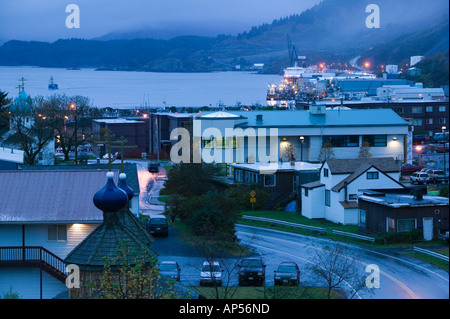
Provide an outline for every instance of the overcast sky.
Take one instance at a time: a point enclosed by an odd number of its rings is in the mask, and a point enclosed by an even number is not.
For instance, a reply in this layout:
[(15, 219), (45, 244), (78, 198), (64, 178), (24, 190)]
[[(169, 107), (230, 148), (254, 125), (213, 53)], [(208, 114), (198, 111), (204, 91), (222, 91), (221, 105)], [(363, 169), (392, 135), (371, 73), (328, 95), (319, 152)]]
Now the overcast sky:
[[(0, 0), (0, 40), (4, 41), (13, 39), (22, 40), (54, 41), (60, 38), (95, 38), (111, 32), (145, 29), (160, 29), (174, 28), (184, 30), (188, 33), (196, 33), (200, 35), (235, 34), (247, 30), (252, 26), (261, 24), (265, 22), (271, 23), (275, 19), (301, 12), (322, 0), (150, 0)], [(80, 7), (80, 29), (68, 29), (65, 24), (66, 18), (70, 14), (65, 12), (66, 6), (73, 3)]]

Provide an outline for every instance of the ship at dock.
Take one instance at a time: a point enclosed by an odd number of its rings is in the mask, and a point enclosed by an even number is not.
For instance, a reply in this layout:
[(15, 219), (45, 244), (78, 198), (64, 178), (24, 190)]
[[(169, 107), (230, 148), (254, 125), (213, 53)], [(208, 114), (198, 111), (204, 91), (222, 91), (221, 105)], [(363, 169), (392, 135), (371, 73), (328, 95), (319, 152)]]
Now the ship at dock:
[(334, 86), (335, 79), (348, 78), (363, 78), (372, 79), (377, 77), (375, 75), (363, 70), (354, 70), (346, 64), (344, 69), (335, 69), (323, 62), (316, 65), (306, 66), (307, 59), (306, 56), (298, 56), (294, 45), (292, 45), (288, 36), (289, 57), (292, 66), (284, 69), (282, 81), (278, 84), (272, 83), (268, 85), (266, 98), (268, 106), (278, 109), (296, 109), (299, 104), (327, 99), (344, 99), (338, 87)]
[(53, 77), (51, 77), (49, 81), (48, 88), (50, 90), (56, 90), (60, 87), (57, 86), (59, 85), (55, 83)]

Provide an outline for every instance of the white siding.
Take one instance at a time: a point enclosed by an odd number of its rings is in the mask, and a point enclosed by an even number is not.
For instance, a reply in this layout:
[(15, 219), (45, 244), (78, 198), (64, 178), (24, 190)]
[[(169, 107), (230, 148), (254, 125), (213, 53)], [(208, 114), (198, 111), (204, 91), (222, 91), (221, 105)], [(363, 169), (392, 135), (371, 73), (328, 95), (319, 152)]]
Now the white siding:
[(323, 187), (319, 187), (312, 189), (308, 189), (308, 198), (304, 194), (305, 190), (306, 189), (302, 188), (302, 207), (301, 211), (302, 215), (310, 219), (325, 218), (325, 207), (324, 203), (325, 195), (325, 187), (321, 186)]
[(0, 227), (0, 246), (22, 246), (22, 225), (9, 225), (1, 224)]
[[(47, 234), (48, 225), (44, 224), (38, 224), (36, 225), (25, 225), (25, 246), (41, 246), (55, 254), (61, 258), (65, 258), (80, 242), (96, 228), (100, 224), (67, 224), (67, 241), (48, 241), (48, 232)], [(0, 246), (22, 246), (22, 225), (0, 225)]]
[[(0, 268), (0, 297), (11, 290), (15, 293), (17, 293), (21, 299), (40, 299), (40, 272), (39, 268), (20, 268)], [(53, 298), (58, 294), (68, 290), (64, 283), (56, 279), (44, 271), (42, 271), (42, 291), (43, 299), (49, 299)]]

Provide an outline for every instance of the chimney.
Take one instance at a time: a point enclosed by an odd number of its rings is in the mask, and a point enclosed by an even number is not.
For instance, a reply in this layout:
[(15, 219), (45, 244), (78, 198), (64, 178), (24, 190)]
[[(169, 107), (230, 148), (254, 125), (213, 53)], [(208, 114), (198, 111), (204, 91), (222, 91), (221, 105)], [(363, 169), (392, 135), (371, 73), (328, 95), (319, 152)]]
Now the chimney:
[(414, 194), (414, 199), (419, 201), (424, 199), (423, 198), (424, 189), (420, 187), (418, 187), (413, 190)]

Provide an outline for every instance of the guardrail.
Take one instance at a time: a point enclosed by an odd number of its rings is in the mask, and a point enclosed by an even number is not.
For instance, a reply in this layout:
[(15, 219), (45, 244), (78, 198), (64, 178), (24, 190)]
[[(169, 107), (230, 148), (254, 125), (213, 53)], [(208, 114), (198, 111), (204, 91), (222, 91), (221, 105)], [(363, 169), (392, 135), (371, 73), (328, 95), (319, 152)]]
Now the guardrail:
[(312, 226), (293, 223), (278, 220), (267, 218), (257, 217), (244, 215), (242, 218), (243, 219), (251, 220), (256, 221), (260, 221), (272, 223), (281, 225), (294, 227), (304, 229), (315, 231), (322, 233), (327, 233), (327, 229), (325, 228), (318, 227)]
[(367, 241), (374, 242), (375, 242), (375, 238), (371, 237), (369, 237), (352, 233), (343, 232), (341, 231), (333, 230), (332, 232), (333, 234), (345, 236), (350, 237)]
[(414, 251), (424, 253), (438, 258), (444, 260), (448, 262), (449, 261), (449, 257), (432, 251), (424, 249), (417, 247), (413, 246)]

